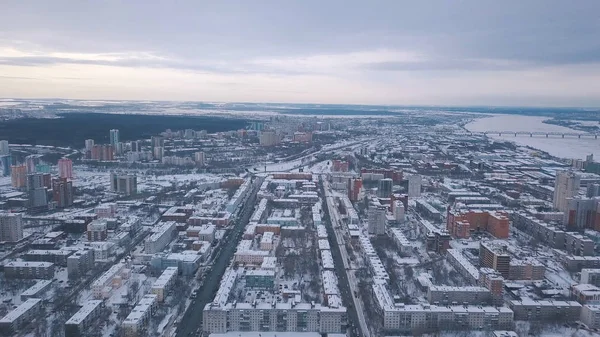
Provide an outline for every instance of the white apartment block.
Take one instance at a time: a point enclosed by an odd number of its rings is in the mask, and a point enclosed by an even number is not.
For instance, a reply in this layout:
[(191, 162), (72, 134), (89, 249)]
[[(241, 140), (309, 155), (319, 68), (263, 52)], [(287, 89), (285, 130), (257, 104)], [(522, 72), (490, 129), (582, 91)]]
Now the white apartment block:
[(157, 295), (153, 294), (147, 294), (142, 298), (123, 322), (122, 327), (125, 331), (126, 336), (145, 336), (143, 332), (151, 316), (157, 305)]
[(113, 286), (121, 286), (117, 279), (116, 283), (114, 278), (120, 277), (120, 275), (124, 270), (126, 265), (120, 262), (112, 266), (104, 273), (97, 279), (92, 283), (91, 287), (93, 295), (95, 299), (102, 299), (107, 297), (109, 293)]
[(521, 300), (512, 300), (508, 302), (509, 307), (513, 310), (515, 316), (515, 320), (540, 321), (574, 321), (579, 319), (583, 305), (575, 301), (563, 301), (541, 300), (535, 300), (528, 298), (524, 298)]
[(571, 198), (575, 196), (578, 192), (580, 187), (580, 176), (574, 172), (568, 171), (560, 171), (562, 172), (557, 172), (555, 182), (553, 201), (553, 206), (557, 209), (562, 212), (566, 211), (568, 205), (567, 198)]
[(170, 290), (172, 288), (177, 276), (178, 272), (178, 267), (167, 267), (163, 272), (157, 279), (153, 284), (151, 289), (151, 293), (157, 295), (157, 302), (163, 302), (166, 295)]
[(173, 239), (173, 234), (176, 228), (176, 222), (171, 221), (161, 223), (154, 233), (147, 238), (145, 242), (145, 252), (149, 254), (153, 254), (161, 252)]
[(90, 325), (98, 315), (102, 306), (100, 305), (104, 302), (101, 300), (88, 300), (65, 324), (65, 332), (67, 333), (83, 335), (83, 333)]
[(585, 268), (581, 270), (581, 272), (580, 283), (587, 284), (592, 284), (596, 286), (600, 286), (600, 269)]
[(447, 252), (446, 257), (449, 263), (455, 267), (459, 273), (473, 284), (477, 284), (479, 280), (479, 272), (477, 268), (466, 259), (460, 250), (456, 249), (448, 249)]
[(581, 311), (580, 320), (585, 324), (591, 329), (600, 328), (600, 305), (594, 304), (587, 304), (582, 307)]
[(385, 282), (376, 281), (373, 285), (373, 293), (377, 302), (377, 311), (383, 321), (384, 329), (390, 331), (413, 331), (418, 330), (427, 331), (461, 329), (506, 329), (511, 328), (513, 321), (513, 311), (505, 307), (480, 306), (472, 305), (450, 306), (422, 305), (424, 304), (410, 305), (394, 303), (390, 295)]
[(456, 305), (489, 303), (492, 299), (491, 292), (486, 288), (478, 286), (452, 287), (450, 286), (430, 286), (428, 289), (427, 298), (429, 303), (439, 305)]
[(210, 225), (206, 225), (198, 226), (191, 226), (186, 229), (186, 235), (189, 237), (198, 237), (198, 240), (211, 242), (214, 240), (215, 236), (216, 229), (216, 225)]
[(242, 250), (236, 252), (234, 256), (235, 261), (244, 264), (256, 264), (258, 265), (263, 263), (264, 258), (269, 256), (269, 251), (251, 250)]
[(410, 198), (419, 197), (421, 196), (421, 192), (422, 178), (420, 175), (412, 175), (408, 177), (408, 197)]
[(272, 232), (264, 232), (261, 239), (260, 244), (260, 249), (265, 251), (269, 251), (273, 249), (274, 237), (274, 233)]
[(42, 304), (42, 300), (37, 298), (31, 298), (26, 301), (10, 312), (0, 320), (0, 330), (8, 332), (13, 332), (28, 324), (32, 320), (37, 316), (38, 316), (38, 312)]
[(399, 250), (404, 253), (408, 253), (412, 251), (415, 246), (415, 244), (409, 241), (399, 228), (391, 228), (389, 233), (396, 244)]

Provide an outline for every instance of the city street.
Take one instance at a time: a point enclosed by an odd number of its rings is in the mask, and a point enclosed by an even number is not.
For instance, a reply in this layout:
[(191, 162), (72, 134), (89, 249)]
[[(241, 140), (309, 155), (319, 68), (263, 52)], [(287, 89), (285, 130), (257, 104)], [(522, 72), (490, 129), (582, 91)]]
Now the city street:
[(202, 318), (204, 307), (213, 300), (213, 297), (219, 287), (221, 279), (232, 258), (245, 227), (254, 209), (256, 194), (260, 185), (255, 182), (252, 186), (252, 190), (244, 203), (238, 219), (235, 223), (233, 230), (227, 236), (223, 238), (223, 245), (221, 245), (210, 270), (201, 281), (202, 283), (198, 290), (196, 299), (191, 303), (180, 322), (178, 327), (176, 336), (181, 337), (193, 335), (202, 326)]
[[(361, 300), (355, 296), (355, 292), (358, 293), (357, 288), (358, 283), (355, 278), (353, 273), (350, 269), (346, 247), (344, 242), (343, 235), (339, 230), (340, 223), (334, 202), (334, 198), (331, 194), (327, 181), (322, 176), (322, 191), (327, 204), (325, 218), (330, 220), (324, 222), (327, 227), (331, 249), (335, 264), (337, 274), (340, 281), (339, 285), (344, 301), (348, 307), (348, 319), (350, 326), (350, 335), (369, 337), (370, 333), (367, 325)], [(359, 322), (359, 327), (353, 326), (352, 322)]]

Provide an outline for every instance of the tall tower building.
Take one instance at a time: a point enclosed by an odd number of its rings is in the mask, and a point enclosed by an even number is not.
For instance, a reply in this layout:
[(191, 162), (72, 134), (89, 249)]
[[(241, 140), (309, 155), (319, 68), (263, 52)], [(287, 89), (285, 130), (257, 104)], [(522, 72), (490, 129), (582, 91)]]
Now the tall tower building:
[(34, 208), (47, 206), (47, 192), (45, 186), (44, 178), (44, 174), (40, 173), (36, 173), (32, 174), (27, 174), (27, 190), (29, 201), (29, 205)]
[(277, 134), (275, 130), (266, 130), (261, 132), (259, 138), (259, 142), (261, 146), (273, 146), (279, 144), (280, 140), (280, 138), (278, 134)]
[(205, 165), (205, 156), (204, 152), (196, 152), (195, 155), (195, 160), (196, 166), (201, 167)]
[(22, 215), (19, 213), (0, 213), (0, 241), (15, 242), (19, 241), (23, 238)]
[(66, 178), (58, 178), (52, 180), (52, 184), (53, 200), (55, 201), (58, 208), (62, 208), (69, 207), (73, 205), (73, 189), (72, 182), (67, 180)]
[(110, 144), (113, 145), (114, 148), (117, 148), (117, 144), (120, 142), (119, 135), (119, 130), (117, 129), (111, 129), (110, 132)]
[(111, 173), (110, 177), (111, 187), (111, 191), (127, 195), (136, 194), (137, 192), (137, 178), (135, 175), (125, 174), (121, 174)]
[(9, 144), (7, 140), (0, 140), (0, 156), (5, 155), (10, 155)]
[(94, 140), (92, 139), (86, 139), (85, 142), (85, 147), (86, 151), (91, 151), (95, 144)]
[(139, 141), (132, 141), (130, 144), (132, 153), (133, 152), (141, 152), (141, 142)]
[(10, 176), (11, 174), (12, 157), (9, 155), (0, 155), (0, 176)]
[(58, 174), (60, 178), (70, 179), (73, 177), (72, 170), (72, 162), (70, 159), (66, 158), (60, 158), (58, 162)]
[(164, 148), (162, 147), (158, 147), (158, 146), (153, 148), (153, 155), (154, 159), (158, 160), (162, 160), (162, 159), (164, 156)]
[(11, 179), (12, 187), (17, 188), (22, 188), (26, 186), (27, 174), (27, 169), (25, 165), (15, 165), (11, 166)]
[(553, 200), (553, 207), (564, 213), (567, 209), (568, 204), (567, 202), (567, 198), (571, 198), (577, 195), (580, 187), (580, 176), (572, 171), (561, 171), (556, 174), (555, 186)]
[(27, 169), (27, 173), (29, 174), (37, 172), (36, 171), (36, 167), (41, 164), (41, 155), (28, 155), (25, 159), (25, 165)]
[(386, 214), (386, 210), (385, 206), (370, 205), (368, 211), (368, 230), (369, 234), (380, 235), (384, 235), (385, 233)]
[(422, 179), (420, 175), (412, 175), (408, 177), (408, 197), (420, 197), (421, 195), (421, 189)]
[(393, 180), (390, 178), (385, 178), (380, 180), (379, 179), (377, 193), (378, 197), (383, 198), (388, 198), (391, 196), (392, 192), (393, 184)]
[(151, 139), (151, 145), (152, 149), (156, 148), (157, 147), (164, 147), (164, 137), (160, 136), (152, 136)]
[(348, 180), (348, 196), (350, 200), (354, 202), (358, 200), (360, 192), (362, 188), (363, 184), (362, 178), (352, 178)]

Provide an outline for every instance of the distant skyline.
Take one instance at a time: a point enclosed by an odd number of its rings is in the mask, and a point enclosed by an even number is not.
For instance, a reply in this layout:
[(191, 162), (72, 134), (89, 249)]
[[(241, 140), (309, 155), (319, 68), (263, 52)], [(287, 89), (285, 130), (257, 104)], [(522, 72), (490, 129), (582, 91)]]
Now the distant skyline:
[(0, 12), (0, 96), (18, 98), (48, 98), (118, 100), (221, 101), (404, 105), (571, 106), (600, 107), (600, 1), (584, 0), (573, 2), (555, 0), (379, 1), (275, 1), (184, 1), (160, 3), (156, 1), (114, 1), (90, 2), (57, 0), (7, 2)]

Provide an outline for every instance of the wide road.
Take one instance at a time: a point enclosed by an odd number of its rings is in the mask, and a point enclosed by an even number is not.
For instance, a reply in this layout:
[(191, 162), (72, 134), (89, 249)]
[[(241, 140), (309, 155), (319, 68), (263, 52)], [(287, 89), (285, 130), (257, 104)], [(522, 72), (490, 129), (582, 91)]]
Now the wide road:
[(241, 238), (245, 228), (253, 212), (256, 200), (256, 195), (261, 184), (253, 183), (251, 192), (244, 204), (239, 216), (234, 225), (233, 230), (229, 232), (227, 236), (223, 238), (223, 243), (219, 245), (215, 260), (213, 260), (212, 267), (202, 280), (202, 284), (198, 290), (196, 299), (190, 304), (185, 313), (178, 326), (176, 336), (179, 337), (194, 335), (202, 323), (202, 319), (204, 307), (212, 300), (220, 285), (221, 279), (232, 258), (236, 248)]
[[(350, 337), (354, 336), (359, 337), (363, 336), (368, 337), (369, 333), (362, 311), (360, 320), (357, 311), (357, 304), (360, 305), (360, 301), (354, 297), (353, 288), (350, 284), (346, 267), (347, 261), (342, 258), (341, 249), (345, 249), (345, 245), (339, 245), (336, 233), (334, 227), (334, 221), (337, 221), (335, 211), (330, 203), (331, 199), (328, 190), (328, 184), (323, 176), (321, 179), (321, 191), (326, 203), (324, 210), (325, 210), (324, 224), (326, 224), (331, 251), (334, 261), (335, 270), (339, 280), (338, 285), (343, 301), (347, 308), (347, 317), (350, 325), (348, 333)], [(359, 305), (359, 310), (363, 311)], [(358, 322), (358, 326), (354, 325)]]

